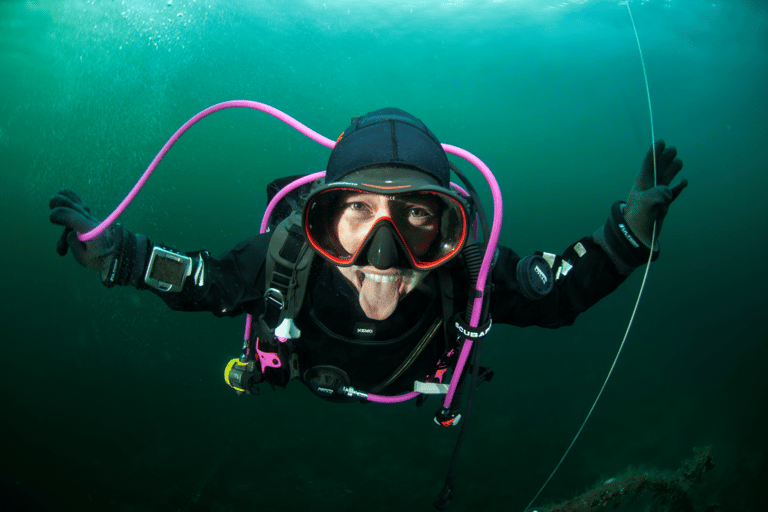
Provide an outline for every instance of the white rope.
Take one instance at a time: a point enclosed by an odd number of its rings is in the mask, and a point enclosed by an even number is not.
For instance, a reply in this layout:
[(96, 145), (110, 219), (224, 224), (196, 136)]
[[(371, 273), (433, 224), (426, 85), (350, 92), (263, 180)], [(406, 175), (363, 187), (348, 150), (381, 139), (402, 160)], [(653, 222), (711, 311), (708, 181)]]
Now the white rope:
[[(627, 327), (619, 348), (602, 386), (593, 404), (575, 436), (562, 457), (554, 469), (541, 488), (528, 505), (525, 510), (529, 509), (543, 491), (559, 468), (578, 438), (596, 406), (610, 378), (622, 351), (629, 334), (632, 325), (643, 293), (650, 267), (653, 254), (653, 249), (655, 242), (656, 222), (654, 222), (650, 247), (651, 251), (645, 270), (643, 278), (637, 298)], [(654, 175), (654, 184), (657, 184), (657, 174), (655, 140), (655, 136), (649, 86), (645, 64), (639, 38), (628, 2), (623, 2), (627, 7), (638, 46), (646, 89), (651, 128), (651, 136), (653, 157)]]

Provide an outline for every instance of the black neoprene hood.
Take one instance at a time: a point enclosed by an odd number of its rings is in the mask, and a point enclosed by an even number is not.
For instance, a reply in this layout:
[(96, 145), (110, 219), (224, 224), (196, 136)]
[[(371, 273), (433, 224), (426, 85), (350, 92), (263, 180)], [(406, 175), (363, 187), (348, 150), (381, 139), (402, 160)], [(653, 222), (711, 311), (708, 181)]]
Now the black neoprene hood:
[(421, 121), (405, 111), (395, 108), (385, 108), (371, 112), (353, 120), (352, 124), (343, 132), (331, 153), (326, 172), (326, 183), (331, 183), (339, 180), (351, 172), (368, 167), (385, 165), (411, 167), (427, 173), (436, 179), (441, 187), (449, 188), (450, 178), (450, 170), (447, 157), (439, 141), (434, 135)]

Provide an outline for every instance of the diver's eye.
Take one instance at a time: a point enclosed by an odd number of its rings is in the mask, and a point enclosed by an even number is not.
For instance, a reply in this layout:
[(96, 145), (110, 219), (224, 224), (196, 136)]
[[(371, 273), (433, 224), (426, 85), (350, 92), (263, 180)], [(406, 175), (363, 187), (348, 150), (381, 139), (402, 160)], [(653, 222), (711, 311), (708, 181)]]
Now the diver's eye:
[(420, 206), (409, 206), (405, 212), (405, 216), (408, 224), (414, 227), (421, 228), (427, 228), (433, 226), (436, 222), (436, 215), (428, 208)]
[(371, 204), (365, 201), (351, 199), (345, 203), (342, 210), (344, 215), (351, 219), (362, 220), (368, 219), (374, 215), (374, 209)]
[(411, 217), (422, 218), (434, 216), (431, 212), (424, 208), (420, 207), (411, 207), (408, 212), (408, 216)]

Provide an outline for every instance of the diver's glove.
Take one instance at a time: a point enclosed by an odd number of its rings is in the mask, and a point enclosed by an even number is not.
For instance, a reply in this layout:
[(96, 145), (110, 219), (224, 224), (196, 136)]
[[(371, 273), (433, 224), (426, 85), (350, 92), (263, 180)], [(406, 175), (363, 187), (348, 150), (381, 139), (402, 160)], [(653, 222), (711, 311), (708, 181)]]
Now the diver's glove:
[(624, 216), (630, 229), (646, 247), (650, 246), (653, 235), (654, 220), (656, 225), (654, 252), (658, 251), (658, 238), (664, 218), (668, 212), (669, 206), (678, 196), (683, 189), (688, 185), (688, 181), (684, 179), (674, 187), (668, 187), (683, 165), (682, 161), (676, 157), (678, 151), (672, 146), (665, 148), (664, 140), (659, 140), (655, 144), (657, 184), (654, 186), (653, 148), (648, 151), (643, 162), (623, 211)]
[(646, 154), (626, 204), (617, 201), (612, 207), (609, 219), (593, 235), (594, 241), (603, 248), (615, 264), (621, 274), (627, 275), (635, 268), (648, 261), (651, 256), (650, 246), (653, 232), (654, 220), (656, 223), (656, 236), (654, 242), (652, 261), (657, 259), (659, 250), (658, 237), (662, 223), (670, 205), (688, 184), (687, 179), (672, 188), (668, 186), (683, 166), (682, 161), (676, 157), (676, 149), (672, 147), (666, 148), (663, 139), (655, 143), (657, 180), (654, 186), (653, 148)]
[(57, 253), (63, 257), (70, 248), (76, 261), (85, 267), (100, 271), (103, 284), (108, 287), (116, 285), (133, 285), (140, 289), (144, 287), (143, 278), (150, 243), (146, 236), (134, 234), (118, 224), (112, 224), (98, 237), (87, 242), (81, 242), (77, 237), (77, 233), (85, 233), (95, 228), (100, 222), (91, 212), (89, 207), (70, 189), (62, 189), (48, 202), (51, 209), (49, 218), (52, 223), (65, 227), (57, 245)]

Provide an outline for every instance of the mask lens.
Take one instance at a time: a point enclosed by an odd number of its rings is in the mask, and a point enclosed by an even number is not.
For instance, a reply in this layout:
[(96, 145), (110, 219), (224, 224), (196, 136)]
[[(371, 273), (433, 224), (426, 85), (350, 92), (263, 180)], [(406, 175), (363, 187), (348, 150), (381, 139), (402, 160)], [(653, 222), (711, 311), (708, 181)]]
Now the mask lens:
[(467, 234), (467, 221), (465, 208), (458, 199), (446, 193), (431, 190), (391, 195), (376, 194), (352, 189), (329, 189), (318, 193), (310, 198), (305, 210), (305, 226), (307, 237), (315, 249), (328, 259), (339, 265), (353, 265), (375, 231), (382, 228), (383, 223), (391, 224), (412, 265), (417, 268), (431, 268), (443, 263), (460, 251)]

